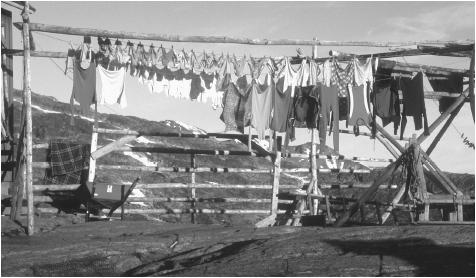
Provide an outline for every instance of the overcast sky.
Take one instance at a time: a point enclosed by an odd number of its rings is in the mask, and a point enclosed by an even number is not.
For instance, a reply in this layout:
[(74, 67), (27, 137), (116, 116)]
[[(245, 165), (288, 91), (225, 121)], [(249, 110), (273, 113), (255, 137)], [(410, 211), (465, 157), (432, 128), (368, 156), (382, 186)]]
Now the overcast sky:
[[(30, 1), (37, 10), (31, 17), (31, 22), (77, 27), (84, 27), (117, 31), (187, 35), (220, 35), (238, 37), (276, 39), (280, 38), (333, 40), (380, 41), (443, 40), (474, 40), (474, 2), (234, 2), (48, 2)], [(211, 105), (182, 100), (177, 100), (160, 95), (151, 95), (145, 86), (138, 83), (136, 78), (126, 77), (126, 89), (128, 108), (122, 109), (118, 106), (99, 106), (100, 112), (137, 116), (153, 120), (178, 120), (211, 131), (224, 131), (224, 124), (218, 119), (222, 110), (212, 110)], [(468, 105), (463, 108), (446, 134), (432, 154), (433, 159), (445, 170), (474, 173), (474, 151), (464, 146), (458, 133), (464, 133), (474, 143), (474, 125)], [(60, 59), (32, 58), (32, 90), (37, 93), (56, 97), (59, 101), (68, 102), (71, 94), (72, 81), (60, 71), (64, 69), (65, 60)], [(240, 55), (269, 56), (295, 55), (296, 46), (255, 46), (228, 44), (177, 43), (163, 42), (163, 46), (190, 49), (197, 51), (206, 50)], [(342, 155), (387, 158), (392, 156), (378, 143), (368, 138), (342, 134), (340, 138), (340, 147)], [(81, 37), (41, 33), (33, 35), (39, 50), (66, 51), (70, 42), (77, 47), (82, 41)], [(402, 62), (415, 62), (454, 68), (469, 68), (469, 58), (429, 57), (398, 58)], [(371, 53), (389, 51), (385, 48), (350, 47), (319, 47), (319, 56), (326, 56), (330, 48), (353, 53)], [(430, 123), (439, 116), (437, 101), (426, 100), (426, 104)], [(21, 88), (22, 69), (21, 58), (15, 58), (15, 69), (14, 88)], [(298, 140), (294, 143), (303, 143), (311, 140), (307, 130), (303, 129), (297, 133)], [(14, 47), (21, 48), (21, 33), (14, 30)], [(410, 136), (414, 132), (412, 119), (406, 129), (405, 136)], [(310, 46), (302, 46), (308, 56), (311, 51)], [(19, 13), (14, 15), (14, 21), (20, 21)], [(422, 146), (427, 149), (432, 137)], [(162, 42), (152, 42), (158, 46)], [(97, 45), (95, 37), (92, 42)], [(151, 44), (144, 41), (145, 46)]]

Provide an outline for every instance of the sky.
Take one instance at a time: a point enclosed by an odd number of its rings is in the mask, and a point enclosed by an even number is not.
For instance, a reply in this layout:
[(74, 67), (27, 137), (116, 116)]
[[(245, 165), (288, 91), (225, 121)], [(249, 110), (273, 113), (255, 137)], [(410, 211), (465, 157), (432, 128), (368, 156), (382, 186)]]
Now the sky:
[[(30, 1), (37, 11), (30, 18), (31, 22), (67, 26), (132, 32), (186, 35), (205, 35), (275, 39), (313, 39), (345, 41), (404, 41), (427, 40), (475, 40), (475, 7), (473, 2), (278, 2), (92, 2)], [(210, 103), (200, 103), (170, 98), (162, 95), (152, 94), (133, 77), (128, 76), (126, 80), (127, 108), (122, 109), (118, 105), (98, 107), (100, 112), (136, 116), (152, 120), (176, 120), (202, 128), (210, 132), (224, 132), (224, 125), (219, 119), (221, 109), (213, 110)], [(464, 173), (474, 173), (475, 163), (474, 150), (462, 145), (461, 132), (474, 143), (474, 123), (471, 116), (469, 105), (465, 105), (432, 154), (433, 159), (443, 170)], [(32, 58), (32, 76), (31, 87), (33, 92), (54, 97), (63, 102), (69, 102), (72, 88), (71, 76), (63, 75), (65, 59)], [(295, 56), (297, 46), (257, 46), (229, 44), (178, 43), (151, 41), (143, 41), (144, 45), (154, 44), (199, 52), (203, 50), (240, 55), (265, 56)], [(363, 136), (340, 134), (340, 151), (342, 155), (384, 158), (393, 158), (380, 143)], [(71, 44), (76, 47), (82, 42), (82, 37), (43, 33), (34, 33), (34, 39), (38, 50), (66, 52)], [(397, 58), (397, 61), (465, 69), (469, 68), (469, 58), (458, 58), (426, 56), (418, 57)], [(372, 53), (389, 51), (389, 48), (355, 47), (318, 47), (318, 56), (327, 56), (330, 49), (357, 54)], [(14, 88), (22, 88), (22, 57), (14, 57)], [(426, 104), (429, 123), (433, 122), (439, 115), (437, 102), (427, 99)], [(306, 129), (298, 129), (295, 145), (310, 141), (310, 132)], [(13, 37), (14, 48), (22, 48), (21, 33), (15, 29)], [(412, 133), (419, 135), (421, 131), (414, 131), (412, 119), (405, 130), (405, 136), (411, 137)], [(311, 46), (301, 46), (307, 56), (311, 54)], [(422, 146), (426, 150), (433, 138), (433, 134)], [(14, 16), (14, 22), (22, 20), (17, 12)], [(97, 41), (93, 37), (93, 46), (97, 47)], [(327, 142), (332, 145), (332, 140), (328, 137)], [(390, 124), (386, 129), (391, 132)]]

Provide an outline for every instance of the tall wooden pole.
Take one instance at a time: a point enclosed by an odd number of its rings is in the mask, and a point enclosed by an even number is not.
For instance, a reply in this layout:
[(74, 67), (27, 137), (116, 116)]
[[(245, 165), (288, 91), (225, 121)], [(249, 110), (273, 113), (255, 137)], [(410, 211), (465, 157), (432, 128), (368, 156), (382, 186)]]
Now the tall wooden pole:
[(474, 85), (475, 63), (475, 54), (474, 45), (473, 47), (472, 55), (471, 59), (469, 73), (469, 88), (470, 106), (471, 110), (473, 119), (473, 122), (475, 119), (475, 102), (474, 89)]
[(22, 35), (23, 39), (24, 57), (24, 63), (23, 90), (26, 112), (26, 132), (25, 136), (26, 144), (26, 178), (27, 204), (28, 209), (27, 218), (27, 231), (28, 235), (33, 235), (34, 231), (34, 215), (33, 198), (32, 175), (32, 123), (31, 100), (31, 94), (30, 83), (31, 79), (30, 58), (30, 47), (29, 24), (29, 4), (26, 0), (24, 4), (24, 9), (22, 13), (23, 21)]

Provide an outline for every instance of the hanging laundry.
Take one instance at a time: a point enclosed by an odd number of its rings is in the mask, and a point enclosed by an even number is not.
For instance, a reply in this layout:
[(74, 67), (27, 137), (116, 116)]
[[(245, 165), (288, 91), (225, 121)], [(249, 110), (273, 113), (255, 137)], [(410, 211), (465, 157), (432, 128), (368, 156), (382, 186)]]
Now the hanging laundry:
[(100, 104), (113, 104), (117, 103), (120, 104), (121, 108), (125, 108), (127, 105), (125, 90), (125, 68), (123, 67), (116, 71), (111, 71), (107, 70), (100, 65), (96, 68), (99, 76), (100, 84), (99, 90), (100, 94)]
[(361, 63), (358, 59), (354, 59), (353, 61), (354, 65), (354, 83), (358, 86), (360, 86), (367, 82), (371, 83), (370, 84), (370, 88), (372, 88), (373, 84), (372, 60), (371, 58), (367, 58), (367, 60), (363, 63)]
[[(73, 81), (73, 85), (72, 94), (70, 100), (71, 106), (73, 110), (74, 99), (75, 100), (80, 103), (80, 107), (83, 113), (87, 113), (89, 111), (91, 104), (96, 103), (96, 65), (94, 61), (89, 61), (89, 67), (85, 69), (82, 68), (79, 60), (74, 61)], [(92, 58), (90, 54), (90, 59)]]
[(385, 78), (381, 80), (377, 80), (374, 82), (372, 95), (371, 97), (373, 105), (373, 122), (375, 122), (375, 116), (379, 116), (382, 120), (382, 123), (384, 127), (393, 121), (394, 125), (394, 134), (397, 135), (398, 128), (401, 120), (400, 113), (400, 104), (398, 91), (394, 81), (389, 78)]
[(297, 72), (301, 69), (295, 70), (293, 69), (290, 62), (290, 58), (286, 56), (283, 60), (283, 65), (280, 70), (276, 75), (277, 79), (283, 78), (284, 76), (284, 81), (282, 86), (283, 87), (278, 89), (281, 91), (286, 91), (288, 87), (291, 87), (291, 97), (294, 97), (294, 87), (297, 86), (297, 79), (298, 75)]
[(322, 72), (322, 64), (318, 64), (313, 60), (312, 59), (309, 63), (309, 86), (313, 86), (317, 85), (318, 81), (322, 83), (322, 81), (323, 80), (319, 81), (319, 75), (322, 75), (321, 70)]
[(429, 136), (428, 126), (425, 103), (424, 99), (423, 80), (423, 74), (419, 71), (413, 78), (409, 78), (405, 77), (400, 78), (400, 88), (403, 93), (403, 109), (401, 125), (401, 137), (402, 139), (407, 120), (405, 116), (412, 116), (414, 119), (415, 129), (419, 130), (424, 126), (424, 134)]
[(298, 127), (317, 128), (318, 117), (319, 107), (318, 105), (319, 101), (319, 90), (314, 86), (312, 87), (297, 87), (296, 92), (294, 99), (294, 126)]
[(190, 100), (196, 100), (199, 96), (202, 92), (203, 94), (204, 89), (201, 85), (202, 80), (200, 76), (194, 73), (192, 73), (191, 76)]
[(235, 67), (237, 78), (236, 82), (235, 83), (236, 87), (240, 92), (241, 95), (245, 95), (251, 86), (253, 69), (250, 63), (246, 57), (243, 57), (242, 59), (236, 62), (237, 64)]
[(333, 124), (333, 146), (335, 151), (339, 153), (339, 119), (338, 96), (339, 89), (336, 85), (329, 87), (320, 85), (316, 87), (319, 88), (318, 89), (321, 106), (319, 113), (319, 127), (320, 149), (320, 153), (325, 152), (326, 138), (326, 127), (329, 121), (329, 116), (332, 112)]
[(270, 128), (275, 131), (279, 132), (283, 132), (287, 131), (287, 130), (290, 125), (288, 119), (292, 104), (293, 104), (293, 99), (291, 96), (291, 89), (289, 86), (284, 92), (277, 88), (283, 88), (284, 78), (285, 77), (281, 77), (276, 84), (276, 89), (273, 94), (273, 104), (272, 108), (273, 112)]
[(353, 126), (368, 125), (371, 123), (371, 116), (370, 112), (368, 99), (367, 94), (367, 86), (364, 82), (364, 84), (359, 86), (353, 87), (349, 84), (349, 98), (350, 102), (349, 117), (348, 124)]
[(272, 96), (274, 89), (274, 82), (271, 82), (271, 85), (267, 86), (263, 86), (259, 85), (256, 81), (252, 81), (253, 83), (251, 87), (250, 95), (251, 99), (251, 122), (252, 126), (256, 129), (259, 139), (264, 139), (266, 130), (269, 129), (272, 103)]
[[(463, 76), (460, 74), (453, 74), (445, 77), (437, 76), (428, 76), (431, 85), (434, 91), (441, 92), (446, 92), (456, 94), (462, 93), (463, 89)], [(442, 113), (448, 109), (454, 102), (456, 98), (446, 97), (442, 97), (439, 101), (439, 112)], [(432, 77), (437, 77), (433, 79)]]
[(224, 103), (223, 111), (220, 118), (225, 124), (225, 132), (236, 131), (243, 132), (244, 125), (243, 120), (244, 122), (244, 109), (239, 107), (245, 105), (245, 100), (243, 97), (232, 83), (230, 83), (226, 91), (223, 99)]
[(339, 64), (336, 60), (334, 60), (331, 65), (331, 85), (336, 85), (338, 88), (339, 96), (342, 97), (346, 97), (348, 94), (348, 85), (353, 83), (354, 78), (354, 64), (349, 62), (345, 68), (341, 68)]
[(306, 59), (303, 59), (300, 66), (298, 72), (297, 70), (296, 82), (296, 86), (305, 87), (309, 85), (310, 71), (310, 65), (308, 64)]
[(325, 86), (330, 87), (331, 85), (331, 81), (333, 73), (332, 66), (332, 64), (330, 60), (326, 60), (322, 65), (322, 70), (320, 75), (318, 75), (318, 81), (325, 85)]

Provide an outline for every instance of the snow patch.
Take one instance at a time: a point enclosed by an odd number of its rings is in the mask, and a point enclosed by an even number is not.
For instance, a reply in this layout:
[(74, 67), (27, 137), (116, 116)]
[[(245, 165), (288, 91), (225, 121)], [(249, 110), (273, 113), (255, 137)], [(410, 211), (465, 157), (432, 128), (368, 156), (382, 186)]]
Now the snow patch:
[(263, 148), (267, 150), (269, 150), (269, 141), (265, 140), (260, 140), (256, 138), (252, 140), (254, 142), (259, 145)]
[(122, 153), (124, 154), (131, 157), (142, 163), (144, 166), (148, 166), (155, 167), (157, 164), (154, 162), (148, 159), (145, 155), (140, 155), (142, 154), (126, 151)]
[(192, 131), (193, 134), (207, 134), (203, 130), (191, 125), (189, 125), (185, 123), (178, 121), (174, 121), (182, 127), (188, 130)]
[(311, 181), (307, 179), (306, 178), (293, 175), (292, 175), (288, 173), (282, 173), (283, 175), (293, 179), (295, 179), (299, 181), (301, 185), (307, 184)]
[(135, 141), (139, 143), (149, 144), (153, 144), (156, 143), (142, 136), (141, 136), (139, 137), (135, 140)]

